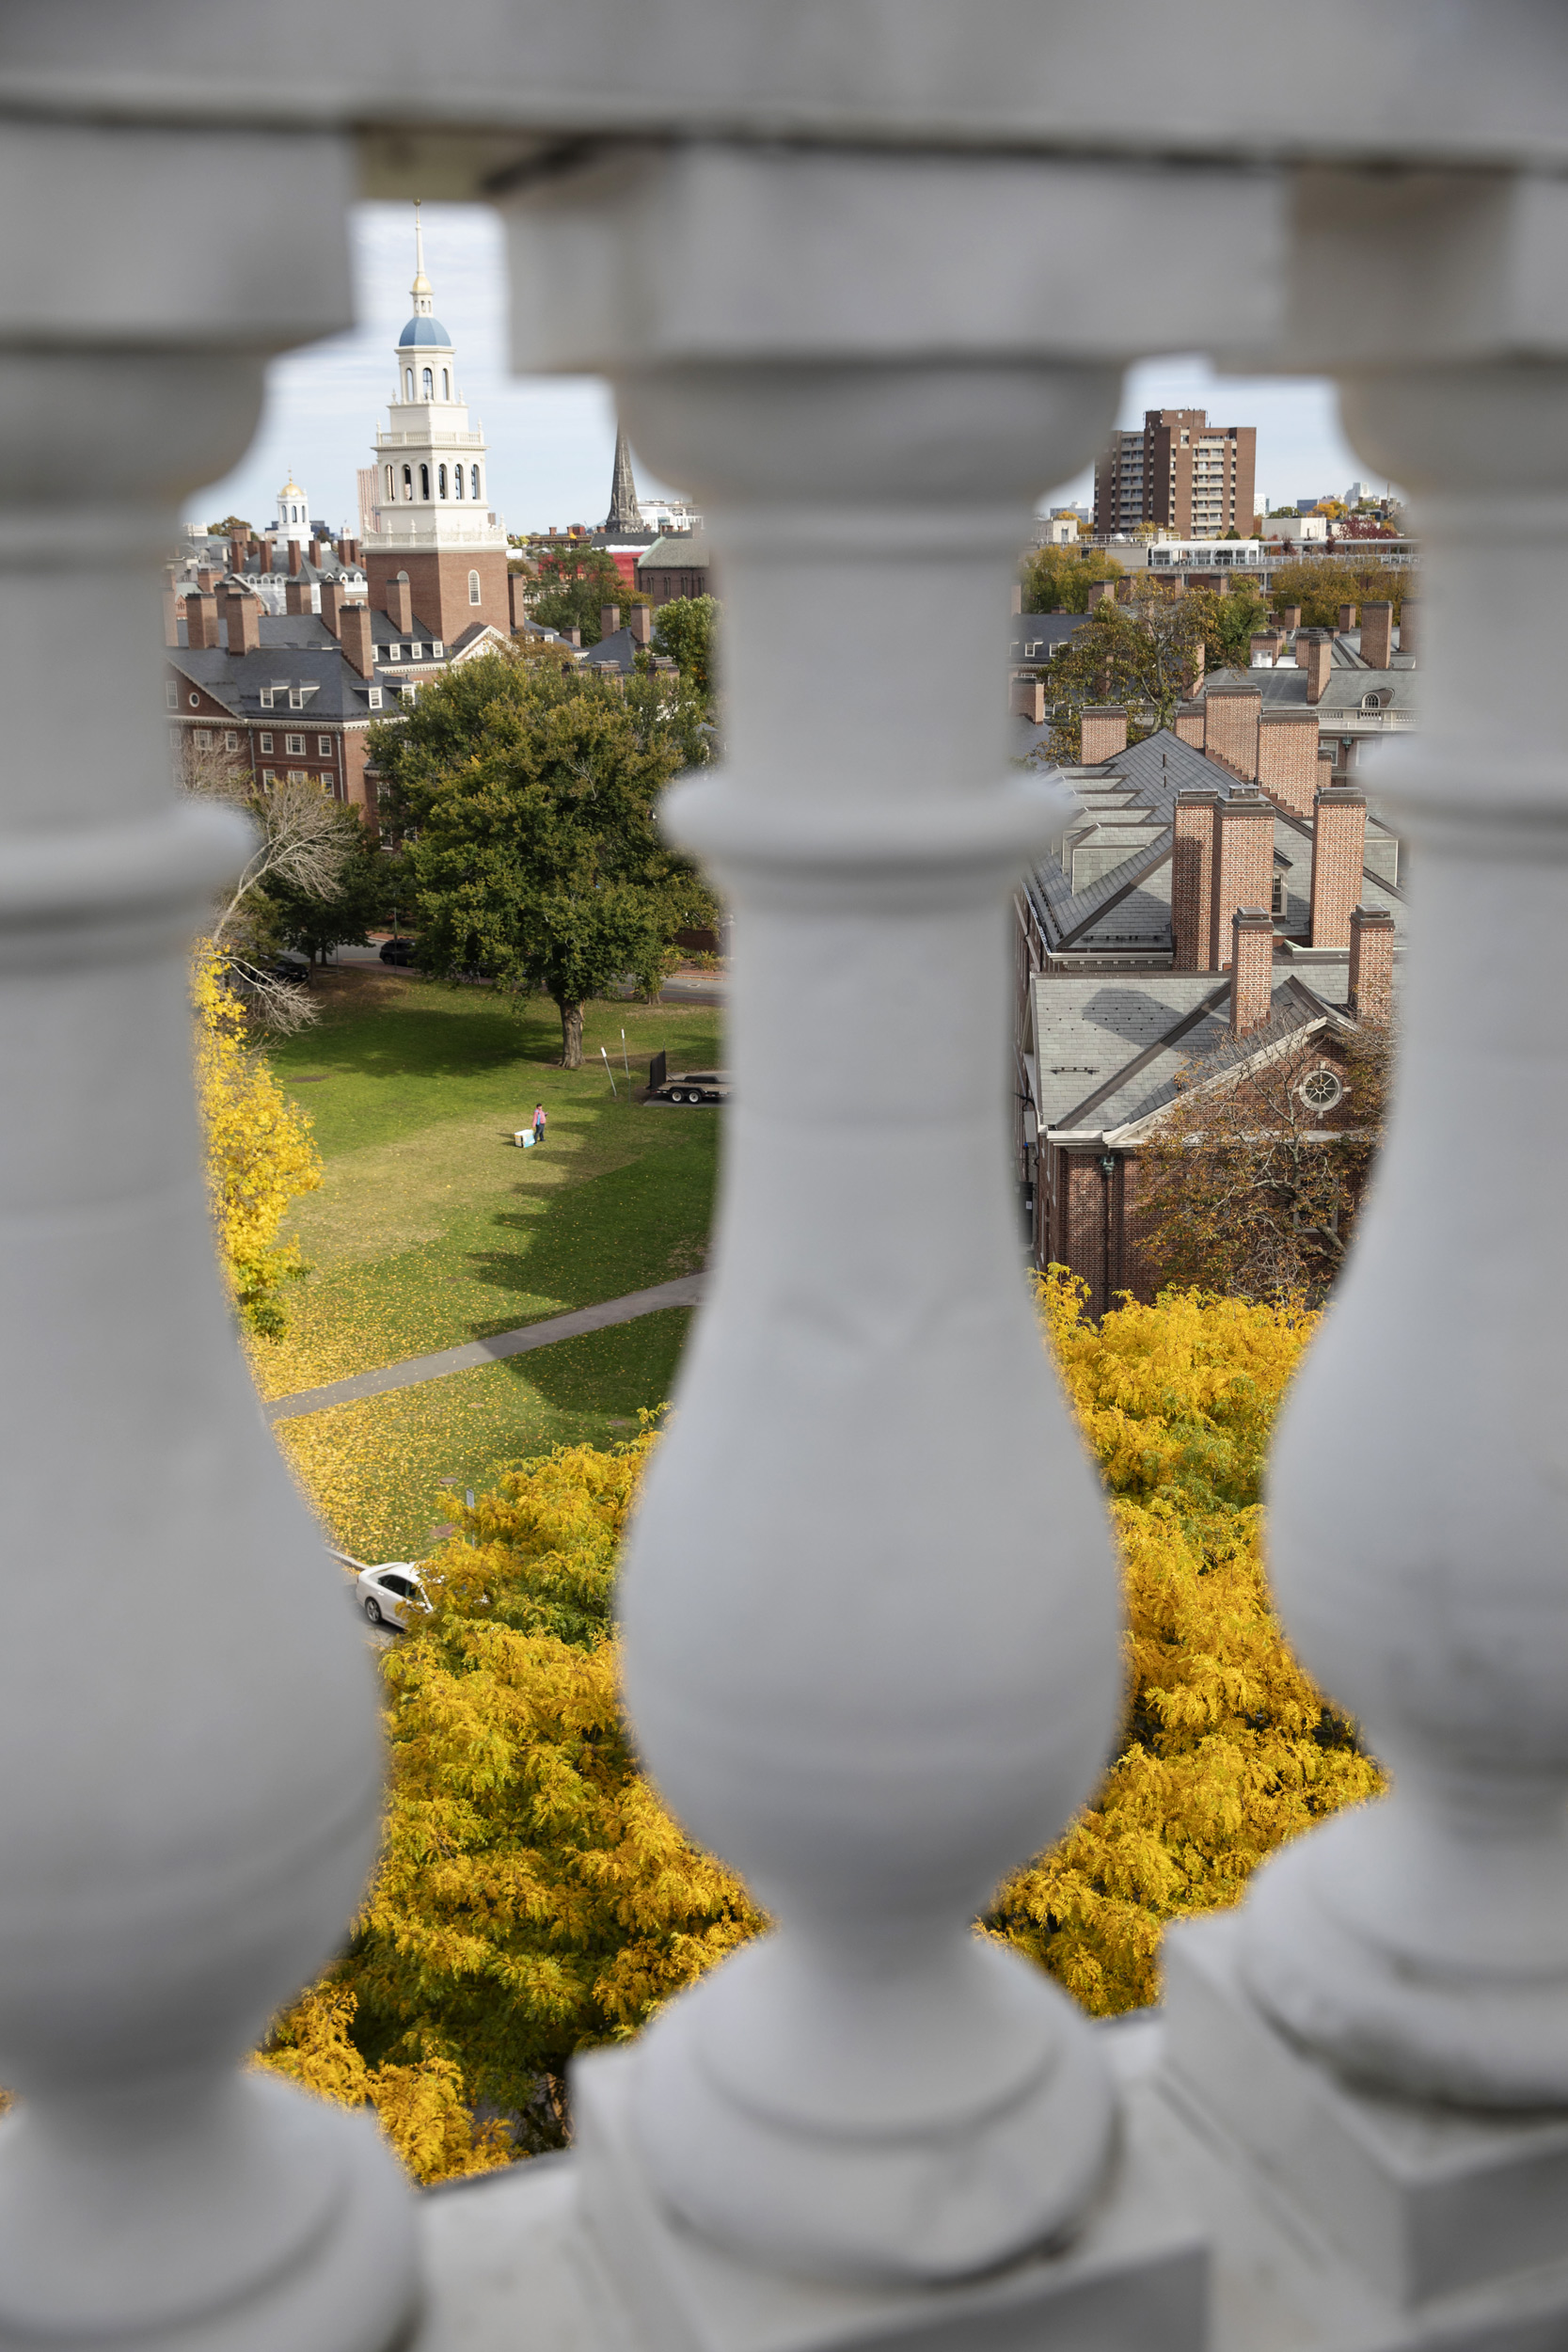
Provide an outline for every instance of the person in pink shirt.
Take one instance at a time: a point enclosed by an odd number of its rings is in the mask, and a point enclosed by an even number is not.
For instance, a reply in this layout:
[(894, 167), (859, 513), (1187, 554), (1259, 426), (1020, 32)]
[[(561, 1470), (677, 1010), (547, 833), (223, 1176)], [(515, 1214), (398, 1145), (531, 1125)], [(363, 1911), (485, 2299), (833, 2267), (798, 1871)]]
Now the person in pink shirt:
[(543, 1103), (538, 1103), (535, 1107), (532, 1123), (534, 1143), (537, 1147), (543, 1143), (546, 1125), (546, 1116)]

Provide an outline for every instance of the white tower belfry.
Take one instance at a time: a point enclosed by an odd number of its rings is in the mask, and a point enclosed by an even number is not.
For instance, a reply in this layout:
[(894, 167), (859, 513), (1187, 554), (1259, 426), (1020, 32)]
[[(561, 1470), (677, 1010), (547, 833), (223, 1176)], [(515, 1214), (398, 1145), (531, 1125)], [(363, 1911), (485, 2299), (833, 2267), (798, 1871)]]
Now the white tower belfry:
[(396, 345), (396, 375), (388, 425), (375, 436), (376, 492), (372, 531), (366, 535), (364, 553), (372, 604), (391, 612), (399, 599), (387, 600), (400, 571), (407, 576), (413, 612), (421, 632), (451, 644), (478, 622), (510, 631), (505, 530), (489, 507), (487, 448), (459, 395), (452, 340), (434, 312), (434, 292), (425, 272), (420, 206), (415, 202), (416, 269), (410, 291), (413, 310)]
[(277, 535), (283, 540), (306, 538), (309, 532), (309, 506), (307, 495), (291, 471), (288, 479), (277, 494)]

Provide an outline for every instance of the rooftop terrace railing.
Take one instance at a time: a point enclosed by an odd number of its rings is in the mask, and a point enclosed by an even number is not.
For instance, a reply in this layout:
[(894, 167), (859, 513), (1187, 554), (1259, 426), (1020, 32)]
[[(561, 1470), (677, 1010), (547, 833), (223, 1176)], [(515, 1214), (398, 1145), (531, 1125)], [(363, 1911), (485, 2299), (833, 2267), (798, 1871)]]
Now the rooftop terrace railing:
[[(1321, 0), (1310, 25), (1279, 0), (907, 8), (624, 0), (275, 1), (263, 10), (61, 0), (8, 9), (0, 46), (0, 1104), (7, 1600), (0, 1651), (0, 2076), (21, 2098), (0, 2128), (0, 2351), (388, 2352), (390, 2345), (796, 2352), (839, 2346), (1544, 2346), (1568, 2331), (1568, 1524), (1560, 1163), (1568, 1120), (1568, 1012), (1546, 962), (1564, 926), (1568, 771), (1550, 697), (1475, 698), (1469, 679), (1550, 669), (1562, 638), (1568, 490), (1568, 28), (1544, 0)], [(701, 501), (725, 596), (729, 768), (671, 794), (668, 821), (735, 902), (731, 1113), (716, 1269), (625, 1581), (626, 1692), (648, 1765), (687, 1825), (744, 1870), (778, 1925), (624, 2046), (580, 2062), (573, 2153), (416, 2203), (369, 2126), (242, 2071), (267, 2016), (331, 1954), (374, 1852), (377, 1763), (371, 1674), (247, 1384), (211, 1260), (189, 1078), (183, 944), (241, 843), (227, 820), (167, 798), (157, 571), (185, 492), (222, 475), (255, 430), (266, 358), (348, 322), (345, 215), (356, 192), (488, 199), (506, 217), (516, 365), (608, 374), (642, 457)], [(1394, 1792), (1271, 1862), (1241, 1910), (1170, 1936), (1164, 2023), (1096, 2032), (1045, 1979), (969, 1931), (998, 1874), (1055, 1837), (1091, 1791), (1117, 1726), (1119, 1614), (1109, 1529), (1023, 1297), (1008, 1160), (1008, 888), (1063, 818), (1049, 785), (1008, 768), (1000, 623), (1037, 499), (1104, 446), (1129, 359), (1196, 347), (1239, 368), (1334, 373), (1357, 453), (1410, 493), (1431, 619), (1420, 741), (1387, 750), (1377, 783), (1419, 847), (1398, 1116), (1358, 1260), (1293, 1397), (1273, 1468), (1273, 1562), (1284, 1617), (1308, 1665), (1394, 1769)], [(880, 1047), (915, 1034), (944, 1080), (940, 1131)], [(864, 612), (894, 596), (904, 626), (867, 638)]]

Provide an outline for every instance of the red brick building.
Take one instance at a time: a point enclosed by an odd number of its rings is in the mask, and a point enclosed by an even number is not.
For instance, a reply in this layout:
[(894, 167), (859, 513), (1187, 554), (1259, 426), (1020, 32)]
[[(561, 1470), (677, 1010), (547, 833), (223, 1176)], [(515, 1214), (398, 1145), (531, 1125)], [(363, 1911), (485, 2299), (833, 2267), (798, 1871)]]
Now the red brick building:
[(1181, 539), (1221, 538), (1233, 530), (1243, 538), (1251, 534), (1256, 463), (1256, 427), (1210, 425), (1205, 409), (1148, 410), (1140, 430), (1116, 433), (1095, 470), (1094, 531), (1102, 536), (1133, 532), (1143, 523), (1169, 531)]

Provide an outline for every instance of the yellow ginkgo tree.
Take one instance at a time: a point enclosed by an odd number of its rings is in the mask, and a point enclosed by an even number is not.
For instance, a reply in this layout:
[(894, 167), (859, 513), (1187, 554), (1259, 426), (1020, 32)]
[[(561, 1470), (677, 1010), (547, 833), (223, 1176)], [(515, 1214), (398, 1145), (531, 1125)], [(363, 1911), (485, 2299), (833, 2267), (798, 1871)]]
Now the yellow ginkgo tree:
[(263, 1336), (277, 1336), (284, 1327), (280, 1295), (286, 1282), (302, 1272), (297, 1243), (278, 1241), (280, 1224), (293, 1200), (321, 1184), (321, 1168), (307, 1116), (289, 1101), (264, 1057), (250, 1041), (245, 1007), (226, 986), (222, 953), (198, 949), (192, 967), (198, 1090), (206, 1145), (206, 1175), (220, 1259), (237, 1315), (245, 1328)]

